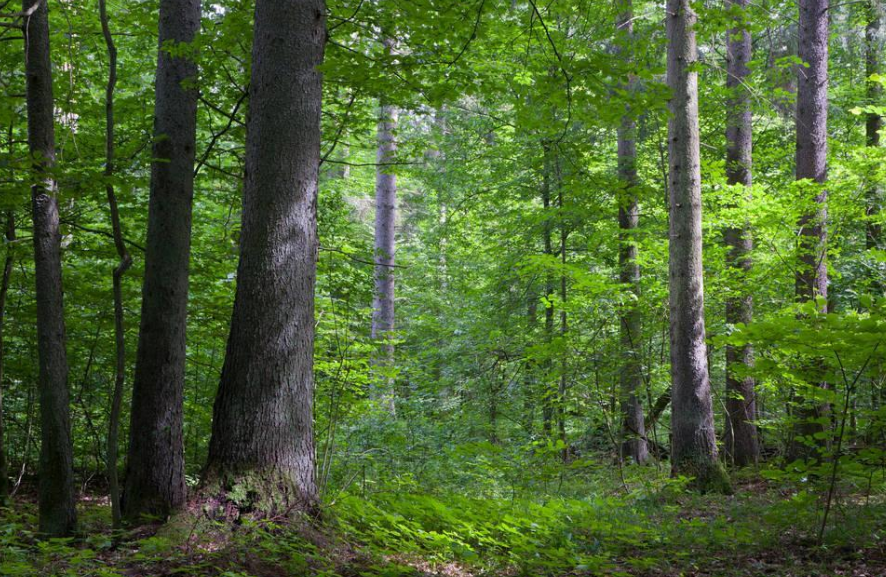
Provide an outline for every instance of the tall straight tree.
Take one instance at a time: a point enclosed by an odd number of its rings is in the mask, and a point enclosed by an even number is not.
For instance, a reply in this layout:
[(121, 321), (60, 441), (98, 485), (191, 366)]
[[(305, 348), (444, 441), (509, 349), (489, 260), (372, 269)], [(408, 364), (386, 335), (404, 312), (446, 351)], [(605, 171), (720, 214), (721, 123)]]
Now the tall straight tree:
[(187, 309), (196, 128), (197, 91), (194, 86), (198, 66), (185, 50), (174, 57), (169, 48), (193, 42), (200, 27), (200, 0), (161, 0), (159, 11), (159, 50), (155, 86), (154, 143), (141, 318), (132, 400), (129, 449), (122, 508), (123, 517), (132, 522), (145, 514), (163, 517), (182, 505), (186, 498), (183, 455), (183, 395), (186, 345), (185, 336)]
[[(394, 132), (398, 121), (398, 109), (394, 106), (382, 102), (377, 129), (377, 162), (375, 195), (374, 283), (375, 287), (371, 331), (371, 337), (378, 347), (373, 363), (378, 370), (373, 383), (373, 396), (391, 413), (395, 413), (394, 380), (391, 376), (394, 358), (393, 332), (395, 325), (395, 238), (397, 190), (396, 176), (390, 164), (395, 160), (396, 144)], [(392, 50), (393, 42), (386, 38), (385, 45), (388, 51)]]
[(35, 278), (36, 282), (41, 447), (39, 465), (39, 528), (42, 533), (54, 536), (70, 535), (75, 529), (76, 519), (73, 474), (73, 450), (71, 433), (62, 278), (57, 182), (53, 173), (55, 158), (54, 104), (47, 0), (23, 0), (23, 12), (27, 14), (24, 26), (28, 131), (28, 141), (33, 175), (31, 185), (34, 237)]
[[(749, 6), (749, 0), (727, 0), (727, 9), (737, 8), (742, 11), (736, 26), (727, 32), (727, 72), (726, 85), (729, 95), (727, 100), (726, 155), (726, 170), (727, 182), (744, 195), (748, 195), (752, 181), (752, 116), (750, 96), (746, 86), (752, 49), (751, 36), (743, 22), (743, 11)], [(753, 351), (750, 344), (740, 346), (727, 345), (726, 350), (726, 418), (725, 451), (735, 465), (742, 466), (755, 463), (760, 459), (757, 432), (754, 422), (756, 410), (754, 379), (746, 373), (753, 363)], [(753, 247), (750, 227), (746, 223), (742, 226), (730, 226), (724, 232), (724, 239), (727, 246), (727, 266), (736, 272), (742, 287), (737, 295), (730, 295), (726, 303), (726, 322), (732, 324), (749, 324), (753, 318), (753, 296), (747, 287), (747, 274), (751, 267), (750, 252)]]
[[(638, 178), (636, 162), (636, 123), (628, 106), (619, 126), (617, 135), (619, 190), (618, 204), (619, 244), (619, 279), (635, 298), (625, 305), (620, 315), (620, 343), (622, 355), (620, 378), (620, 401), (622, 416), (622, 435), (621, 456), (642, 464), (648, 460), (648, 453), (643, 410), (638, 394), (643, 384), (642, 365), (639, 346), (642, 327), (641, 311), (636, 306), (639, 296), (640, 270), (635, 233), (639, 225)], [(619, 0), (616, 23), (619, 41), (619, 52), (627, 64), (632, 64), (631, 54), (633, 38), (633, 9), (632, 0)], [(629, 94), (635, 90), (636, 80), (630, 72), (623, 85)]]
[[(812, 205), (799, 219), (798, 249), (800, 262), (795, 279), (795, 293), (798, 302), (807, 302), (817, 298), (826, 299), (828, 294), (827, 253), (827, 208), (828, 194), (823, 185), (827, 179), (828, 62), (829, 0), (799, 0), (799, 57), (804, 64), (798, 68), (798, 81), (796, 115), (796, 179), (818, 185)], [(804, 399), (806, 406), (799, 411), (795, 438), (789, 452), (792, 458), (813, 456), (815, 452), (808, 439), (823, 430), (820, 419), (828, 410), (826, 406), (812, 399)], [(826, 305), (821, 305), (822, 312), (826, 312)]]
[(258, 0), (255, 7), (250, 99), (237, 288), (225, 360), (216, 401), (204, 489), (224, 491), (236, 485), (255, 497), (254, 509), (269, 511), (311, 510), (317, 503), (312, 411), (314, 326), (314, 291), (318, 246), (316, 212), (320, 141), (322, 78), (317, 68), (322, 63), (326, 38), (324, 0)]
[[(880, 74), (881, 68), (881, 12), (882, 8), (880, 0), (869, 0), (866, 7), (865, 50), (866, 101), (868, 105), (879, 105), (883, 94), (883, 87), (881, 83), (870, 79), (876, 74)], [(882, 186), (873, 185), (868, 189), (867, 208), (867, 214), (869, 218), (866, 229), (866, 245), (868, 249), (882, 248), (882, 227), (875, 219), (883, 204), (883, 195)], [(880, 134), (884, 127), (883, 116), (877, 110), (871, 110), (866, 115), (866, 145), (871, 148), (879, 148), (881, 139)]]
[(3, 380), (4, 356), (4, 337), (6, 304), (14, 261), (13, 243), (16, 239), (14, 214), (11, 210), (6, 213), (5, 237), (6, 245), (6, 253), (0, 281), (0, 504), (4, 503), (9, 495), (10, 487), (8, 476), (7, 450), (5, 440), (5, 420), (3, 410), (3, 390), (2, 386)]
[(672, 388), (672, 473), (694, 478), (694, 485), (701, 490), (728, 490), (728, 482), (718, 460), (705, 338), (702, 239), (700, 153), (697, 72), (697, 49), (694, 28), (697, 19), (688, 0), (668, 0), (666, 17), (668, 41), (667, 78), (671, 93), (668, 133), (669, 153), (669, 237), (669, 277), (670, 349)]

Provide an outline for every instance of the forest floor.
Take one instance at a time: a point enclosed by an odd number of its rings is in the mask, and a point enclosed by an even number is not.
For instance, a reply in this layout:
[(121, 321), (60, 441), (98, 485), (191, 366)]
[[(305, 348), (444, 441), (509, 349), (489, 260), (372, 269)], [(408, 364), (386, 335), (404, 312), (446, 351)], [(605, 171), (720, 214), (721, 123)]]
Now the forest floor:
[(244, 522), (221, 524), (196, 516), (168, 525), (152, 525), (114, 535), (110, 529), (110, 512), (105, 498), (82, 498), (79, 513), (82, 536), (78, 539), (39, 541), (34, 536), (36, 507), (29, 495), (19, 496), (10, 507), (0, 510), (0, 576), (123, 576), (268, 577), (287, 576), (374, 577), (568, 575), (727, 577), (772, 576), (799, 577), (825, 576), (886, 577), (886, 504), (880, 495), (841, 492), (822, 544), (816, 543), (822, 510), (821, 494), (757, 479), (744, 479), (732, 496), (694, 495), (674, 486), (580, 499), (557, 497), (545, 501), (501, 498), (474, 499), (453, 495), (427, 495), (405, 492), (381, 492), (369, 496), (341, 495), (328, 505), (325, 522)]

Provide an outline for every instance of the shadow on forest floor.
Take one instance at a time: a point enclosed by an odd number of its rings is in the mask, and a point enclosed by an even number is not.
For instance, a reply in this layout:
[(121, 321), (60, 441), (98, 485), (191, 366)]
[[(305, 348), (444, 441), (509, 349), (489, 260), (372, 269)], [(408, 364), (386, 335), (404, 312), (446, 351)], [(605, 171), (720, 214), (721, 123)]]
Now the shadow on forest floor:
[(330, 505), (322, 529), (305, 522), (274, 523), (245, 521), (234, 524), (216, 523), (203, 518), (194, 523), (154, 524), (115, 537), (109, 528), (110, 511), (104, 498), (82, 498), (79, 511), (82, 535), (79, 539), (39, 541), (34, 538), (36, 506), (31, 498), (21, 497), (0, 514), (0, 576), (180, 576), (247, 577), (297, 576), (382, 577), (441, 575), (460, 577), (538, 575), (707, 576), (711, 577), (768, 576), (804, 577), (819, 576), (879, 577), (886, 575), (886, 505), (881, 498), (844, 493), (822, 545), (815, 544), (821, 516), (820, 498), (811, 491), (789, 489), (756, 479), (743, 482), (733, 496), (703, 496), (686, 493), (679, 486), (666, 486), (654, 492), (594, 496), (587, 499), (552, 498), (543, 502), (514, 499), (471, 499), (461, 496), (388, 492), (365, 497), (345, 494)]

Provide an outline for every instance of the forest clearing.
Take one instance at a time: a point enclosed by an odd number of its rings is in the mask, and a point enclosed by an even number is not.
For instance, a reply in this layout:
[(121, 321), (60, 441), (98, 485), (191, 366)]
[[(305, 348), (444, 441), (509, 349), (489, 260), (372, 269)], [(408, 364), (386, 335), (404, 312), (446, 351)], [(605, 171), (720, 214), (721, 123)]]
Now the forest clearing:
[(0, 0), (0, 536), (0, 576), (140, 577), (403, 576), (886, 576), (886, 156), (882, 142), (886, 109), (886, 9), (880, 0), (205, 0)]

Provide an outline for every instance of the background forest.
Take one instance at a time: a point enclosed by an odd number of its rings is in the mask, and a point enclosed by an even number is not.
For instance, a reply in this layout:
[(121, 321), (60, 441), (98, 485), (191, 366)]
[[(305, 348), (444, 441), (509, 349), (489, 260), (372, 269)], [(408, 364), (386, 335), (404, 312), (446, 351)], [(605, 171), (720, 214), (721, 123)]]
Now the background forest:
[(883, 232), (886, 155), (880, 141), (886, 111), (883, 6), (880, 1), (680, 0), (311, 0), (0, 0), (0, 207), (4, 232), (0, 294), (0, 575), (886, 575), (886, 244)]

